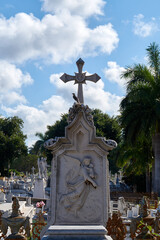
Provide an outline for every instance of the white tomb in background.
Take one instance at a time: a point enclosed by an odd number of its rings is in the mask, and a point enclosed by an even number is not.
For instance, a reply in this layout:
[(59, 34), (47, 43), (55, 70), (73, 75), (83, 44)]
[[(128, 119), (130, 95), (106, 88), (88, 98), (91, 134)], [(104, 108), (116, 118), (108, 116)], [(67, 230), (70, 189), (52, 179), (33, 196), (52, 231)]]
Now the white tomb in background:
[(79, 72), (77, 77), (70, 76), (64, 73), (66, 79), (70, 77), (72, 81), (74, 78), (76, 83), (78, 83), (78, 96), (77, 101), (69, 111), (68, 125), (65, 130), (65, 137), (57, 138), (55, 140), (51, 139), (46, 142), (46, 148), (52, 151), (53, 156), (52, 165), (51, 184), (50, 219), (46, 229), (42, 232), (43, 240), (60, 239), (111, 239), (108, 235), (105, 227), (108, 219), (110, 194), (109, 185), (109, 168), (107, 156), (110, 150), (116, 147), (116, 142), (112, 140), (106, 140), (100, 137), (96, 137), (96, 130), (94, 126), (93, 119), (91, 112), (88, 106), (83, 104), (83, 97), (82, 84), (90, 77), (89, 81), (93, 78), (95, 83), (97, 79), (95, 75), (87, 76), (82, 72), (83, 63), (81, 59), (77, 62)]
[(46, 197), (45, 192), (46, 183), (47, 179), (47, 158), (41, 157), (39, 157), (37, 163), (38, 163), (38, 167), (39, 173), (38, 178), (35, 179), (34, 185), (33, 198), (42, 199), (44, 199)]
[(33, 198), (42, 199), (46, 198), (45, 197), (45, 192), (46, 182), (44, 178), (36, 178), (35, 181), (33, 194)]

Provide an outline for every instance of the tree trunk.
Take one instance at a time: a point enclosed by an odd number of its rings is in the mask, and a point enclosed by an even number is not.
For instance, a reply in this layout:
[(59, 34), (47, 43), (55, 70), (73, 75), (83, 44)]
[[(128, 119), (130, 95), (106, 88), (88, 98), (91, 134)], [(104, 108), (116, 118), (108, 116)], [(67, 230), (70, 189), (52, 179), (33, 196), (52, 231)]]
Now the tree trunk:
[(150, 193), (151, 189), (150, 188), (151, 184), (150, 183), (150, 169), (148, 164), (146, 171), (146, 192)]
[(155, 181), (153, 181), (154, 185), (154, 192), (159, 194), (157, 195), (160, 196), (160, 133), (157, 133), (153, 136), (152, 141), (153, 148), (155, 160), (155, 172), (154, 176), (155, 175), (153, 180)]
[(155, 187), (154, 181), (155, 183), (155, 159), (154, 162), (152, 164), (152, 192), (155, 192), (155, 188), (154, 185)]

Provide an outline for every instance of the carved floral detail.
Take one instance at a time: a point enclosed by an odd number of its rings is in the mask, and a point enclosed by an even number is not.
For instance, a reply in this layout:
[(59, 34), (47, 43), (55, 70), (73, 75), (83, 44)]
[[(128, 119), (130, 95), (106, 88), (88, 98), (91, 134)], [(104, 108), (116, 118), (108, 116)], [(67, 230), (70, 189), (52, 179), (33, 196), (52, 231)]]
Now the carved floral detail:
[(74, 120), (76, 116), (79, 112), (83, 112), (84, 113), (86, 118), (88, 122), (91, 126), (94, 126), (93, 117), (91, 113), (91, 109), (87, 106), (89, 105), (85, 105), (78, 103), (74, 103), (72, 107), (69, 110), (68, 122), (69, 124)]

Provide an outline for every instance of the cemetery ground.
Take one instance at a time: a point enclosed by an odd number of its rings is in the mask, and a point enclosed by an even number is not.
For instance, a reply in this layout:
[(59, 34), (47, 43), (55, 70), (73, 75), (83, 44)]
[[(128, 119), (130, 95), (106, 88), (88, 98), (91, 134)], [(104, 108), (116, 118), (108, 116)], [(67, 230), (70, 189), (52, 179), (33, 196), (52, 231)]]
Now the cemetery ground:
[[(48, 186), (44, 185), (45, 179), (41, 182), (37, 173), (28, 174), (28, 176), (23, 177), (19, 177), (11, 173), (11, 177), (1, 177), (0, 182), (1, 186), (0, 201), (1, 230), (0, 235), (0, 239), (6, 239), (11, 233), (10, 220), (19, 218), (23, 220), (22, 223), (25, 222), (24, 227), (21, 223), (17, 233), (27, 239), (40, 239), (40, 234), (47, 224), (48, 220), (49, 206), (50, 199)], [(135, 239), (142, 231), (142, 227), (147, 229), (144, 232), (150, 234), (148, 239), (159, 239), (158, 235), (154, 235), (160, 233), (159, 226), (160, 210), (159, 199), (156, 194), (142, 193), (135, 193), (126, 188), (123, 192), (120, 186), (124, 181), (120, 178), (121, 174), (110, 175), (110, 201), (109, 218), (106, 224), (106, 227), (108, 231), (108, 235), (117, 240), (122, 239)], [(13, 207), (14, 197), (15, 195), (19, 202), (17, 217), (11, 218), (11, 216), (15, 208)], [(40, 188), (40, 180), (46, 194), (43, 197), (41, 191), (36, 189), (36, 179), (38, 179), (38, 185)], [(26, 223), (26, 219), (29, 219), (28, 227)], [(15, 226), (17, 220), (13, 220)], [(36, 198), (32, 196), (36, 194)], [(8, 223), (6, 219), (9, 219)]]

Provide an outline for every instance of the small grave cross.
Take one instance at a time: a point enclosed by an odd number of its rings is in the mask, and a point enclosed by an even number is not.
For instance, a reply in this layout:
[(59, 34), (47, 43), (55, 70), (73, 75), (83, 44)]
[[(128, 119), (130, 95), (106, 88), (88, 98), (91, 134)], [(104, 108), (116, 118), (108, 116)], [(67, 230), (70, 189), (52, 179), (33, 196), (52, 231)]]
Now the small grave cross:
[(83, 104), (84, 103), (83, 92), (82, 84), (86, 84), (86, 80), (91, 81), (96, 83), (100, 78), (96, 73), (88, 76), (86, 76), (86, 72), (82, 73), (83, 66), (85, 62), (80, 58), (76, 63), (78, 68), (78, 73), (75, 73), (75, 76), (69, 75), (65, 73), (59, 78), (64, 82), (64, 83), (75, 80), (75, 83), (73, 84), (78, 84), (78, 94), (77, 96), (79, 100), (79, 102)]

